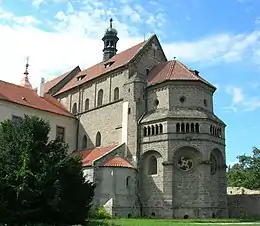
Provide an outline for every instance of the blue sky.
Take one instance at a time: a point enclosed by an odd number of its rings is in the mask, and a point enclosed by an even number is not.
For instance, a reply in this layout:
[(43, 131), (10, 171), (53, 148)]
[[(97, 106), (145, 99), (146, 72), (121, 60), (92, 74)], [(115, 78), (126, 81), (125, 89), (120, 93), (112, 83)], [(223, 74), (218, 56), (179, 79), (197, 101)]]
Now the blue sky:
[(0, 32), (1, 36), (0, 49), (1, 70), (0, 79), (11, 82), (18, 83), (22, 77), (26, 56), (30, 56), (30, 79), (34, 86), (39, 85), (40, 77), (44, 76), (47, 80), (78, 65), (85, 68), (102, 60), (102, 43), (101, 39), (110, 17), (114, 18), (114, 26), (118, 29), (120, 39), (118, 45), (119, 50), (125, 49), (141, 41), (154, 33), (158, 35), (168, 59), (175, 57), (191, 68), (199, 70), (202, 76), (219, 88), (214, 97), (215, 103), (214, 112), (226, 122), (227, 154), (227, 164), (234, 163), (237, 155), (251, 152), (253, 146), (260, 147), (259, 130), (260, 124), (258, 120), (260, 113), (260, 48), (260, 10), (260, 0), (221, 0), (217, 1), (209, 0), (139, 0), (108, 0), (104, 1), (76, 0), (67, 1), (63, 0), (0, 0)]

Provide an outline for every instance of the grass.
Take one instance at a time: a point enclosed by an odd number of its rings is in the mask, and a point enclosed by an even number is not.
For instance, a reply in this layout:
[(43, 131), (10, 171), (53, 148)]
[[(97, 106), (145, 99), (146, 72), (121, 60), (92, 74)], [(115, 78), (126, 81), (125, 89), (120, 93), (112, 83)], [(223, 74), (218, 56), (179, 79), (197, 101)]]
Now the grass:
[[(225, 225), (231, 226), (240, 225), (247, 226), (258, 225), (260, 226), (260, 221), (258, 220), (259, 221), (252, 219), (196, 219), (198, 220), (192, 219), (183, 220), (167, 219), (113, 219), (111, 220), (106, 220), (92, 221), (87, 225), (92, 226), (169, 226), (173, 225), (174, 226), (205, 226), (210, 224), (208, 223), (214, 223), (210, 225), (218, 226)], [(254, 222), (259, 222), (259, 225), (258, 223), (252, 224)], [(243, 223), (244, 224), (240, 224), (238, 223)], [(229, 224), (224, 224), (227, 223)]]

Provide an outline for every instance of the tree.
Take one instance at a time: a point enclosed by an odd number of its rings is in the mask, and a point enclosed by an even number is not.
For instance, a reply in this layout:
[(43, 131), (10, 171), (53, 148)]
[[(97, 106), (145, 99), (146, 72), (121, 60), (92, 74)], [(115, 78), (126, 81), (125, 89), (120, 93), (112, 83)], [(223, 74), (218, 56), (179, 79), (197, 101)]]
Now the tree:
[(16, 223), (20, 224), (33, 223), (70, 224), (82, 224), (85, 220), (88, 214), (94, 194), (94, 185), (84, 179), (81, 158), (68, 156), (68, 145), (58, 140), (48, 142), (48, 136), (50, 129), (50, 125), (42, 119), (25, 115), (18, 124), (14, 124), (11, 120), (6, 120), (0, 124), (0, 218), (3, 223)]
[(234, 165), (228, 170), (227, 174), (228, 184), (229, 186), (240, 187), (244, 187), (250, 189), (260, 189), (260, 150), (255, 147), (254, 147), (252, 152), (253, 152), (252, 156), (242, 155), (237, 157), (238, 161), (238, 163)]

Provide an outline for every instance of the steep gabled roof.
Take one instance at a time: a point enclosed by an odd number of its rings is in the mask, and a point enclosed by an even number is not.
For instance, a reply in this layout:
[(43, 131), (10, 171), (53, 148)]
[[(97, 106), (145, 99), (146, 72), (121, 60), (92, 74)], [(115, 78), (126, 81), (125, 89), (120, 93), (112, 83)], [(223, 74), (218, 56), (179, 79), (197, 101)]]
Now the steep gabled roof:
[[(57, 95), (69, 90), (77, 86), (85, 83), (106, 73), (127, 65), (130, 61), (134, 59), (147, 43), (149, 43), (151, 39), (152, 39), (157, 36), (156, 35), (152, 35), (149, 39), (138, 44), (128, 49), (117, 54), (107, 61), (105, 62), (101, 62), (87, 69), (81, 71), (71, 80), (58, 92), (55, 94)], [(82, 80), (78, 81), (78, 77), (82, 77)], [(110, 65), (107, 68), (106, 65)]]
[(108, 153), (113, 150), (113, 149), (117, 147), (117, 145), (110, 145), (112, 146), (102, 147), (97, 147), (92, 149), (76, 151), (72, 153), (72, 156), (82, 156), (82, 165), (85, 166), (92, 166), (93, 162), (97, 159)]
[(68, 112), (60, 102), (51, 96), (47, 94), (44, 95), (44, 97), (40, 97), (35, 90), (27, 88), (10, 83), (3, 81), (0, 80), (0, 100), (2, 100), (10, 102), (32, 108), (57, 114), (66, 116), (71, 117), (75, 117), (69, 112)]
[(44, 89), (45, 93), (46, 93), (58, 83), (68, 75), (71, 71), (69, 71), (49, 81), (44, 84)]
[(169, 61), (161, 63), (156, 66), (149, 72), (148, 77), (148, 85), (152, 85), (163, 82), (163, 81), (172, 80), (177, 80), (196, 81), (200, 81), (214, 88), (215, 88), (213, 85), (208, 82), (198, 75), (199, 74), (195, 71), (190, 70), (190, 69), (179, 61), (175, 60), (171, 60), (173, 61)]

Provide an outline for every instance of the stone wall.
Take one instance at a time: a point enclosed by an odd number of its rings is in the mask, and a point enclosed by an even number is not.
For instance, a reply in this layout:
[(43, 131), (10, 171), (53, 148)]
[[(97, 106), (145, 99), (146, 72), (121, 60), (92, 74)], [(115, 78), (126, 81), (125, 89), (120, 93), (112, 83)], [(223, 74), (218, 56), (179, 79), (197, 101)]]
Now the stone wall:
[(228, 197), (228, 201), (229, 217), (232, 218), (247, 218), (260, 217), (260, 191), (258, 190), (251, 190), (243, 188), (232, 187), (228, 187), (227, 189)]

